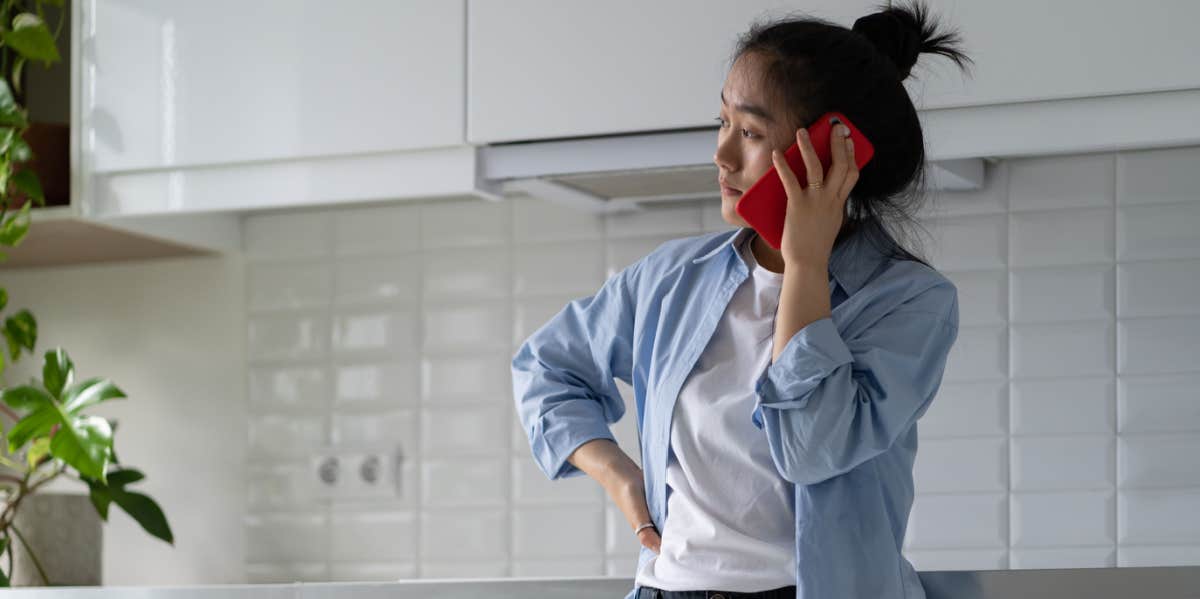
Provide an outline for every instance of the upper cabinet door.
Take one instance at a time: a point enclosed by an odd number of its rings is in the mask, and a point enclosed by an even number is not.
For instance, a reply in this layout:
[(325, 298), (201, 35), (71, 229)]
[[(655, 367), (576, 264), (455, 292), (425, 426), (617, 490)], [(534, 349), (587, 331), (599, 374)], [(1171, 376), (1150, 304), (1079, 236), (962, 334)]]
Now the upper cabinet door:
[(1200, 3), (1193, 0), (1167, 0), (1140, 3), (1123, 0), (1003, 0), (926, 0), (934, 13), (959, 30), (967, 53), (974, 59), (973, 76), (962, 74), (945, 58), (924, 53), (913, 72), (925, 82), (905, 81), (916, 104), (921, 108), (938, 108), (1192, 89), (1200, 89), (1200, 38), (1193, 30), (1200, 17)]
[[(605, 0), (601, 2), (551, 0), (468, 0), (468, 141), (476, 143), (713, 126), (721, 108), (719, 95), (737, 38), (757, 16), (780, 15), (797, 10), (797, 2), (770, 0), (704, 1), (686, 0)], [(813, 0), (803, 3), (803, 11), (846, 24), (871, 11), (874, 2), (863, 0)]]
[(464, 143), (465, 0), (359, 0), (348, 4), (315, 0), (108, 0), (80, 4), (85, 14), (81, 33), (83, 150), (95, 172), (324, 156), (460, 145)]

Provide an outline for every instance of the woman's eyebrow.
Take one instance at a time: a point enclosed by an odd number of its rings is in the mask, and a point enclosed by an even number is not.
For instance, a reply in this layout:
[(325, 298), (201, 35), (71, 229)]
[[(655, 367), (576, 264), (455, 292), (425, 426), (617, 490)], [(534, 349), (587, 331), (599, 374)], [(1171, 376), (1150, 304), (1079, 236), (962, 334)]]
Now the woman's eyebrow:
[[(735, 104), (735, 108), (739, 111), (751, 114), (761, 118), (769, 123), (773, 123), (774, 119), (770, 115), (765, 109), (757, 105), (751, 104), (740, 103)], [(722, 89), (720, 95), (721, 101), (724, 106), (726, 103)]]

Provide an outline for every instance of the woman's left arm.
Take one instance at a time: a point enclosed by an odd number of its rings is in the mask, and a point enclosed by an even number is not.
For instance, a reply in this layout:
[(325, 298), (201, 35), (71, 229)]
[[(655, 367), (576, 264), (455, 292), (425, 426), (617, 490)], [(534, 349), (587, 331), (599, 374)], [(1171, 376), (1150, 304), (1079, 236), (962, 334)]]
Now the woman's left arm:
[(940, 385), (949, 350), (957, 338), (957, 289), (951, 284), (933, 285), (897, 306), (850, 338), (843, 338), (832, 320), (827, 279), (830, 253), (845, 214), (845, 202), (859, 175), (844, 125), (839, 125), (830, 139), (832, 166), (825, 174), (804, 128), (797, 131), (797, 143), (805, 160), (808, 187), (803, 189), (779, 151), (772, 156), (789, 198), (781, 248), (784, 260), (784, 281), (776, 318), (772, 363), (756, 385), (759, 401), (753, 416), (754, 424), (765, 430), (775, 465), (783, 477), (797, 484), (814, 484), (848, 471), (887, 450), (927, 408)]

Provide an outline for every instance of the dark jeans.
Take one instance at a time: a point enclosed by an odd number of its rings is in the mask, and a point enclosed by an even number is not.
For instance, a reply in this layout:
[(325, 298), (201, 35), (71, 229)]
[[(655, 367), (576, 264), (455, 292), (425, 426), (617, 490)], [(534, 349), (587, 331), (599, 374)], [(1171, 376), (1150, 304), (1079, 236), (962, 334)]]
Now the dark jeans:
[(636, 599), (795, 599), (797, 590), (795, 585), (770, 590), (746, 593), (742, 592), (710, 591), (667, 591), (644, 586), (639, 589)]

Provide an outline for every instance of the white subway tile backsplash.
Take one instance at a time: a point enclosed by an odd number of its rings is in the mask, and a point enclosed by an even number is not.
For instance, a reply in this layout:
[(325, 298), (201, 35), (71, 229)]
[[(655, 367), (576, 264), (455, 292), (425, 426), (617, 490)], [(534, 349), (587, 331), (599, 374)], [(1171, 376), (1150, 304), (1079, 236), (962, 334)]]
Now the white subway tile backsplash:
[(286, 313), (264, 313), (248, 317), (247, 353), (250, 359), (293, 359), (318, 358), (328, 351), (331, 325), (329, 317), (323, 312), (288, 312)]
[(1136, 487), (1146, 488), (1161, 487), (1195, 487), (1200, 489), (1200, 453), (1200, 435), (1190, 434), (1161, 434), (1157, 435), (1126, 435), (1121, 438), (1121, 478), (1120, 483), (1123, 488)]
[(473, 401), (492, 404), (503, 403), (516, 406), (512, 399), (510, 358), (506, 352), (495, 352), (490, 354), (439, 356), (426, 357), (422, 362), (422, 394), (425, 400), (433, 403)]
[(316, 507), (316, 500), (307, 492), (311, 485), (309, 479), (312, 474), (306, 462), (293, 461), (265, 464), (251, 464), (247, 465), (248, 475), (248, 504), (251, 510), (260, 513), (284, 507)]
[(604, 223), (603, 218), (585, 211), (555, 203), (538, 200), (525, 196), (512, 197), (514, 237), (515, 244), (593, 240), (601, 240), (604, 236)]
[(605, 216), (607, 238), (612, 239), (645, 236), (661, 236), (680, 237), (699, 234), (703, 228), (700, 209), (692, 204), (682, 206), (652, 206), (640, 211), (611, 214)]
[(359, 447), (385, 447), (390, 448), (402, 445), (410, 450), (404, 453), (410, 453), (416, 448), (413, 442), (418, 434), (416, 410), (375, 411), (363, 412), (342, 410), (334, 413), (332, 418), (331, 441), (334, 446)]
[(1115, 546), (1097, 547), (1034, 548), (1021, 548), (1012, 550), (1011, 559), (1011, 568), (1016, 569), (1047, 569), (1116, 567), (1116, 550)]
[(1200, 374), (1180, 374), (1182, 375), (1128, 376), (1119, 379), (1119, 429), (1121, 433), (1178, 432), (1186, 431), (1200, 434), (1200, 400), (1197, 400), (1196, 390), (1200, 388)]
[(377, 404), (386, 407), (416, 406), (419, 398), (419, 374), (415, 357), (389, 358), (381, 360), (369, 360), (361, 361), (349, 360), (341, 361), (335, 365), (335, 385), (334, 396), (337, 406)]
[(251, 416), (248, 422), (249, 444), (252, 455), (261, 456), (294, 457), (302, 454), (312, 447), (324, 444), (327, 438), (326, 425), (326, 418), (322, 416), (295, 414), (267, 414)]
[(1115, 455), (1115, 441), (1111, 435), (1083, 435), (1079, 436), (1017, 437), (1012, 439), (1012, 454), (1013, 458), (1011, 488), (1020, 491), (1076, 490), (1085, 489), (1111, 489), (1114, 483)]
[(1121, 545), (1117, 567), (1149, 567), (1192, 566), (1200, 564), (1200, 544), (1192, 545), (1169, 545), (1153, 546)]
[(980, 327), (960, 327), (956, 342), (951, 348), (943, 374), (943, 381), (950, 382), (984, 379), (1006, 379), (1008, 375), (1008, 326), (982, 326)]
[[(426, 567), (425, 560), (492, 560), (506, 562), (508, 554), (508, 510), (502, 508), (464, 509), (429, 509), (421, 512), (420, 553), (422, 561), (421, 572), (423, 576), (444, 572), (451, 577), (458, 577), (460, 573), (435, 567)], [(461, 576), (469, 576), (470, 568), (463, 569)]]
[(326, 560), (329, 546), (329, 518), (322, 512), (281, 512), (277, 513), (247, 514), (244, 519), (247, 534), (246, 539), (247, 560), (251, 562), (276, 562), (289, 561), (296, 562)]
[(1007, 548), (965, 549), (960, 548), (937, 550), (913, 549), (905, 550), (904, 554), (918, 571), (948, 571), (991, 570), (1006, 569), (1008, 565), (1008, 552)]
[(1029, 323), (1062, 322), (1111, 318), (1115, 313), (1115, 273), (1112, 266), (1101, 265), (1012, 270), (1012, 323)]
[(324, 407), (331, 399), (331, 386), (328, 366), (319, 365), (276, 366), (257, 365), (248, 367), (249, 387), (249, 398), (252, 405), (262, 410), (280, 410), (306, 407), (311, 408)]
[(423, 298), (427, 305), (439, 305), (445, 302), (477, 302), (485, 300), (508, 298), (511, 294), (511, 274), (509, 248), (491, 248), (489, 249), (448, 250), (425, 254), (422, 259), (424, 264), (422, 279)]
[(604, 572), (604, 559), (597, 557), (590, 557), (586, 558), (558, 559), (517, 559), (513, 561), (513, 577), (561, 577), (578, 576), (583, 577), (602, 576)]
[(1117, 204), (1143, 204), (1200, 201), (1200, 195), (1196, 193), (1200, 186), (1200, 169), (1195, 168), (1200, 162), (1200, 147), (1187, 147), (1119, 153), (1117, 159)]
[(412, 560), (417, 556), (416, 538), (417, 522), (415, 514), (410, 511), (361, 511), (333, 510), (331, 516), (331, 532), (330, 553), (339, 560), (352, 561), (389, 561)]
[(598, 482), (588, 476), (580, 476), (555, 480), (548, 479), (531, 457), (527, 442), (522, 435), (519, 440), (525, 445), (524, 454), (516, 452), (511, 466), (513, 502), (517, 506), (580, 504), (591, 506), (602, 504), (606, 496), (603, 489)]
[(970, 383), (944, 383), (918, 423), (922, 445), (919, 454), (923, 449), (925, 440), (941, 437), (957, 437), (1006, 435), (1008, 428), (1008, 383), (1001, 381)]
[(1010, 239), (1011, 263), (1014, 268), (1023, 267), (1060, 266), (1112, 262), (1114, 255), (1113, 224), (1113, 210), (1109, 208), (1093, 209), (1075, 209), (1014, 213), (1010, 217)]
[(357, 355), (363, 354), (378, 355), (410, 355), (417, 350), (417, 314), (410, 310), (372, 309), (339, 309), (333, 319), (333, 347), (336, 352)]
[(1200, 506), (1200, 488), (1188, 489), (1124, 490), (1120, 492), (1118, 521), (1120, 525), (1120, 541), (1123, 545), (1179, 544), (1200, 545), (1200, 518), (1196, 517), (1197, 506)]
[(1069, 156), (1041, 157), (1009, 160), (1011, 179), (1009, 185), (1009, 205), (1014, 212), (1066, 208), (1104, 207), (1114, 205), (1114, 154), (1109, 153)]
[[(512, 206), (506, 202), (453, 201), (448, 200), (420, 205), (420, 235), (422, 248), (438, 248), (495, 245), (511, 243), (512, 230)], [(477, 249), (476, 253), (487, 253)]]
[(333, 286), (332, 267), (325, 262), (302, 261), (304, 262), (251, 262), (247, 267), (248, 310), (264, 310), (321, 307), (327, 305), (331, 297)]
[(1003, 491), (1007, 489), (1008, 468), (1007, 439), (1000, 438), (987, 438), (928, 439), (921, 441), (914, 468), (915, 487), (925, 493), (956, 492)]
[(736, 226), (725, 221), (722, 211), (722, 202), (717, 200), (704, 202), (700, 207), (701, 215), (701, 226), (703, 231), (710, 232), (714, 232), (730, 230), (736, 228)]
[(510, 570), (508, 558), (504, 559), (470, 560), (439, 561), (435, 560), (422, 560), (419, 565), (420, 579), (468, 579), (508, 577)]
[(247, 256), (253, 260), (298, 259), (330, 255), (333, 238), (330, 216), (333, 212), (323, 211), (307, 211), (299, 213), (270, 213), (247, 216), (242, 223), (243, 243)]
[(1171, 317), (1148, 319), (1124, 320), (1119, 323), (1118, 337), (1120, 341), (1118, 356), (1118, 373), (1123, 374), (1161, 374), (1200, 371), (1200, 363), (1197, 359), (1197, 342), (1200, 338), (1200, 317)]
[(606, 563), (604, 575), (612, 577), (622, 577), (632, 579), (636, 577), (638, 562), (638, 557), (628, 558), (610, 557), (605, 558)]
[(1013, 547), (1034, 547), (1092, 545), (1112, 545), (1115, 541), (1114, 508), (1115, 494), (1110, 491), (1086, 491), (1088, 492), (1016, 493), (1012, 495), (1012, 520), (1011, 543)]
[(958, 271), (950, 272), (945, 275), (957, 287), (960, 310), (959, 323), (960, 327), (979, 325), (993, 325), (1006, 324), (1008, 320), (1008, 272), (1003, 270), (987, 270), (983, 271)]
[(514, 250), (514, 292), (519, 295), (570, 295), (580, 296), (592, 294), (605, 282), (604, 255), (604, 244), (600, 242), (571, 242), (573, 243), (520, 246)]
[(1200, 264), (1200, 260), (1173, 260), (1160, 262), (1137, 262), (1118, 265), (1118, 303), (1121, 317), (1191, 315), (1200, 315)]
[(620, 510), (609, 501), (605, 508), (605, 550), (609, 558), (616, 557), (636, 560), (640, 552), (641, 544), (638, 538), (634, 533), (634, 528), (628, 521)]
[(439, 508), (460, 507), (507, 507), (508, 493), (506, 465), (509, 459), (498, 457), (427, 459), (422, 463), (422, 505)]
[(461, 405), (450, 407), (437, 407), (429, 406), (422, 410), (422, 454), (425, 458), (437, 456), (482, 455), (494, 455), (505, 450), (509, 443), (508, 436), (510, 424), (505, 416), (509, 413), (503, 401), (492, 404)]
[(927, 202), (920, 213), (921, 218), (931, 218), (941, 216), (958, 216), (978, 214), (1006, 214), (1008, 207), (1009, 174), (1011, 170), (1011, 160), (997, 163), (984, 163), (984, 186), (979, 190), (959, 191), (931, 190), (927, 196)]
[(1181, 258), (1200, 258), (1200, 229), (1196, 224), (1200, 219), (1200, 202), (1193, 201), (1188, 203), (1135, 206), (1126, 206), (1117, 211), (1117, 258), (1122, 261)]
[(410, 254), (405, 256), (380, 258), (367, 256), (347, 257), (339, 261), (335, 267), (334, 303), (339, 306), (386, 304), (413, 305), (419, 300), (420, 269), (419, 254)]
[(932, 218), (926, 225), (934, 240), (929, 246), (930, 261), (939, 271), (1005, 269), (1007, 262), (1007, 216), (1003, 214), (995, 215), (975, 215)]
[[(577, 298), (568, 296), (553, 297), (521, 298), (514, 300), (514, 316), (513, 337), (514, 349), (522, 344), (535, 332), (566, 307), (568, 303)], [(598, 286), (587, 295), (593, 294), (600, 288)]]
[(601, 558), (604, 553), (605, 540), (603, 506), (598, 503), (592, 506), (564, 507), (541, 507), (535, 508), (519, 507), (513, 508), (513, 558), (592, 557)]
[(422, 349), (426, 352), (461, 352), (494, 350), (507, 351), (511, 345), (511, 322), (510, 309), (506, 301), (488, 304), (445, 306), (427, 306), (424, 312)]
[(1012, 382), (1012, 434), (1017, 435), (1092, 433), (1112, 433), (1115, 426), (1115, 387), (1112, 377), (1022, 380)]
[(1112, 369), (1114, 350), (1114, 334), (1112, 321), (1087, 321), (1082, 322), (1012, 325), (1011, 332), (1012, 373), (1014, 377), (1053, 377), (1098, 376), (1110, 373)]
[(362, 254), (386, 254), (416, 251), (420, 246), (420, 206), (413, 204), (392, 204), (381, 206), (358, 207), (337, 211), (334, 217), (334, 252), (340, 256), (350, 256)]
[(914, 500), (904, 547), (917, 549), (976, 548), (1004, 548), (1007, 537), (1007, 493), (957, 494), (917, 494)]
[(618, 241), (611, 241), (607, 244), (605, 268), (606, 278), (614, 275), (647, 255), (666, 242), (685, 235), (676, 235), (622, 239)]

